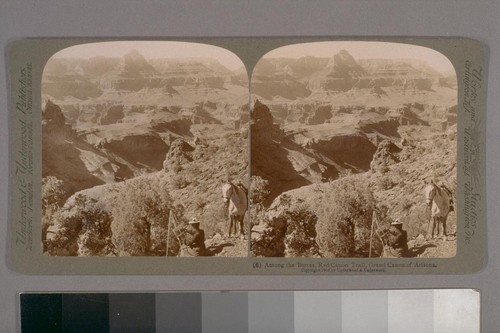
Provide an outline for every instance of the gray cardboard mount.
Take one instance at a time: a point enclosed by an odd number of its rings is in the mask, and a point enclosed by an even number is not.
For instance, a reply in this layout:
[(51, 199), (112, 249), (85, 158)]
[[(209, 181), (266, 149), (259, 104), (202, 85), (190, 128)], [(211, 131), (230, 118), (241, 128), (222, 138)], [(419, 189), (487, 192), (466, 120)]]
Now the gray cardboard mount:
[[(486, 222), (485, 153), (487, 54), (485, 45), (476, 40), (464, 38), (346, 38), (329, 37), (285, 38), (236, 38), (171, 38), (154, 40), (195, 42), (219, 46), (227, 49), (239, 56), (250, 74), (253, 67), (264, 54), (280, 46), (305, 42), (353, 40), (380, 41), (413, 44), (431, 48), (445, 55), (455, 67), (458, 85), (457, 208), (457, 256), (450, 258), (359, 259), (331, 258), (314, 259), (298, 258), (215, 258), (125, 257), (52, 257), (41, 254), (41, 210), (40, 206), (41, 174), (41, 78), (46, 61), (56, 52), (70, 46), (86, 43), (118, 40), (97, 38), (25, 39), (13, 42), (9, 45), (10, 99), (10, 264), (13, 269), (24, 274), (69, 274), (206, 275), (303, 275), (386, 274), (460, 274), (478, 272), (486, 263)], [(306, 272), (300, 268), (311, 265), (316, 268), (328, 266), (333, 269), (325, 270), (317, 269)], [(356, 268), (355, 272), (342, 268), (346, 267)], [(384, 267), (383, 272), (371, 267)]]

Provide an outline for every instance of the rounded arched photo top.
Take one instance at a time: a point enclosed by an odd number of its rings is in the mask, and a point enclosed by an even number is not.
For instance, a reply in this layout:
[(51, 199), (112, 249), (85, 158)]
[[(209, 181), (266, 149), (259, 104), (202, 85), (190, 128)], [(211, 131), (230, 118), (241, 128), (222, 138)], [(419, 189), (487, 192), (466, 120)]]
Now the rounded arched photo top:
[(169, 106), (174, 105), (180, 107), (191, 106), (204, 101), (243, 104), (247, 103), (249, 77), (243, 62), (236, 54), (222, 47), (194, 42), (168, 41), (137, 41), (131, 40), (88, 43), (78, 44), (58, 51), (46, 62), (42, 76), (42, 97), (44, 101), (49, 100), (60, 104), (91, 103), (107, 101), (112, 104)]
[(108, 42), (103, 42), (80, 44), (63, 49), (54, 54), (51, 58), (79, 58), (87, 59), (97, 57), (120, 58), (134, 51), (142, 55), (146, 60), (161, 59), (187, 59), (203, 61), (210, 60), (218, 63), (231, 71), (238, 71), (244, 69), (244, 65), (239, 57), (232, 52), (224, 48), (212, 45), (190, 42), (164, 41), (112, 41)]
[[(251, 90), (253, 97), (267, 101), (272, 100), (293, 101), (300, 100), (325, 99), (325, 95), (334, 96), (338, 103), (343, 97), (348, 98), (347, 94), (356, 92), (358, 97), (360, 92), (372, 89), (367, 95), (379, 97), (373, 103), (394, 106), (395, 101), (393, 91), (400, 99), (408, 99), (410, 90), (421, 96), (426, 92), (437, 92), (437, 95), (443, 94), (455, 104), (457, 97), (457, 75), (452, 63), (445, 55), (431, 48), (411, 44), (373, 41), (329, 41), (286, 45), (270, 51), (263, 56), (254, 67), (251, 76)], [(426, 102), (422, 99), (415, 101), (421, 103)], [(342, 103), (353, 103), (351, 99)]]
[(255, 67), (254, 72), (257, 70), (262, 60), (277, 58), (285, 58), (298, 59), (306, 57), (328, 58), (332, 58), (337, 54), (349, 54), (353, 59), (363, 61), (371, 59), (406, 60), (428, 66), (440, 74), (448, 76), (452, 75), (456, 76), (455, 70), (450, 60), (443, 54), (431, 48), (411, 44), (390, 42), (366, 41), (326, 41), (322, 42), (303, 43), (284, 46), (273, 50), (265, 54)]

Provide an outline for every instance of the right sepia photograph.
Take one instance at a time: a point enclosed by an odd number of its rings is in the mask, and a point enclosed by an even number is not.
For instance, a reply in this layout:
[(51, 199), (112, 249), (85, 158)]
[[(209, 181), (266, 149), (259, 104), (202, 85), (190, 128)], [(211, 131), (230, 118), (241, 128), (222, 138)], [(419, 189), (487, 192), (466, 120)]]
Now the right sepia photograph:
[(453, 258), (457, 251), (457, 170), (457, 76), (452, 64), (444, 55), (430, 48), (400, 43), (353, 41), (336, 41), (295, 44), (276, 49), (266, 54), (255, 66), (251, 78), (251, 131), (250, 243), (251, 255), (257, 257), (365, 258)]

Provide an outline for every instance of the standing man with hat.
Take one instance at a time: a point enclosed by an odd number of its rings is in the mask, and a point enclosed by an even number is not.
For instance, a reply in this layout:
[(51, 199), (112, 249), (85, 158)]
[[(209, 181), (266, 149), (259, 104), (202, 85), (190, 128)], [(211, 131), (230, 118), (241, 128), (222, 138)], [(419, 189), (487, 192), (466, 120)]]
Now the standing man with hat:
[(184, 236), (182, 240), (181, 252), (181, 256), (190, 257), (201, 256), (205, 256), (206, 252), (205, 241), (205, 236), (204, 232), (200, 227), (200, 223), (195, 217), (189, 221), (189, 225), (185, 228), (184, 232)]
[(407, 236), (407, 232), (401, 228), (403, 224), (399, 219), (396, 219), (391, 225), (386, 235), (387, 239), (386, 238), (385, 255), (387, 257), (407, 257), (409, 253), (408, 254)]

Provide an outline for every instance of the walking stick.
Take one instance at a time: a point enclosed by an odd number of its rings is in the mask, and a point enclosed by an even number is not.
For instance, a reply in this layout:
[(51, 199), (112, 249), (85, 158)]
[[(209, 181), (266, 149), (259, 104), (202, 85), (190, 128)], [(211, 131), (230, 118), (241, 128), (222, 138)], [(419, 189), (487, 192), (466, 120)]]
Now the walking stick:
[[(166, 249), (166, 256), (168, 256), (168, 254), (170, 234), (172, 223), (174, 227), (174, 229), (178, 227), (177, 226), (175, 214), (171, 214), (171, 211), (169, 211), (168, 226), (167, 234)], [(172, 232), (175, 237), (179, 243), (181, 248), (183, 247), (183, 245), (180, 239), (180, 236), (174, 231), (176, 230), (172, 230)]]
[[(185, 243), (184, 245), (180, 238), (186, 232), (183, 229), (179, 236), (175, 230), (177, 228), (177, 224), (178, 222), (175, 214), (171, 214), (173, 215), (171, 216), (173, 221), (174, 227), (173, 233), (177, 240), (180, 246), (180, 249), (186, 248), (186, 247)], [(180, 250), (177, 256), (180, 256), (181, 252)]]
[(376, 218), (375, 213), (376, 212), (373, 212), (372, 217), (371, 225), (370, 240), (369, 254), (369, 258), (371, 258), (372, 248), (373, 231), (374, 227), (374, 219)]
[(171, 217), (170, 212), (169, 210), (168, 217), (168, 228), (167, 232), (166, 249), (166, 256), (168, 257), (169, 242), (171, 227)]
[(377, 216), (375, 212), (374, 213), (375, 219), (372, 219), (372, 221), (375, 221), (375, 232), (377, 235), (382, 245), (382, 253), (384, 256), (385, 250), (385, 244), (383, 238), (383, 236), (385, 236), (387, 232), (385, 232), (381, 235), (379, 231), (380, 230), (380, 226), (379, 225)]
[[(378, 223), (378, 218), (375, 219), (375, 231), (381, 242), (383, 246), (385, 246), (382, 236), (386, 235), (385, 234), (385, 231), (381, 236), (379, 232), (380, 227)], [(376, 217), (376, 215), (374, 216)]]

